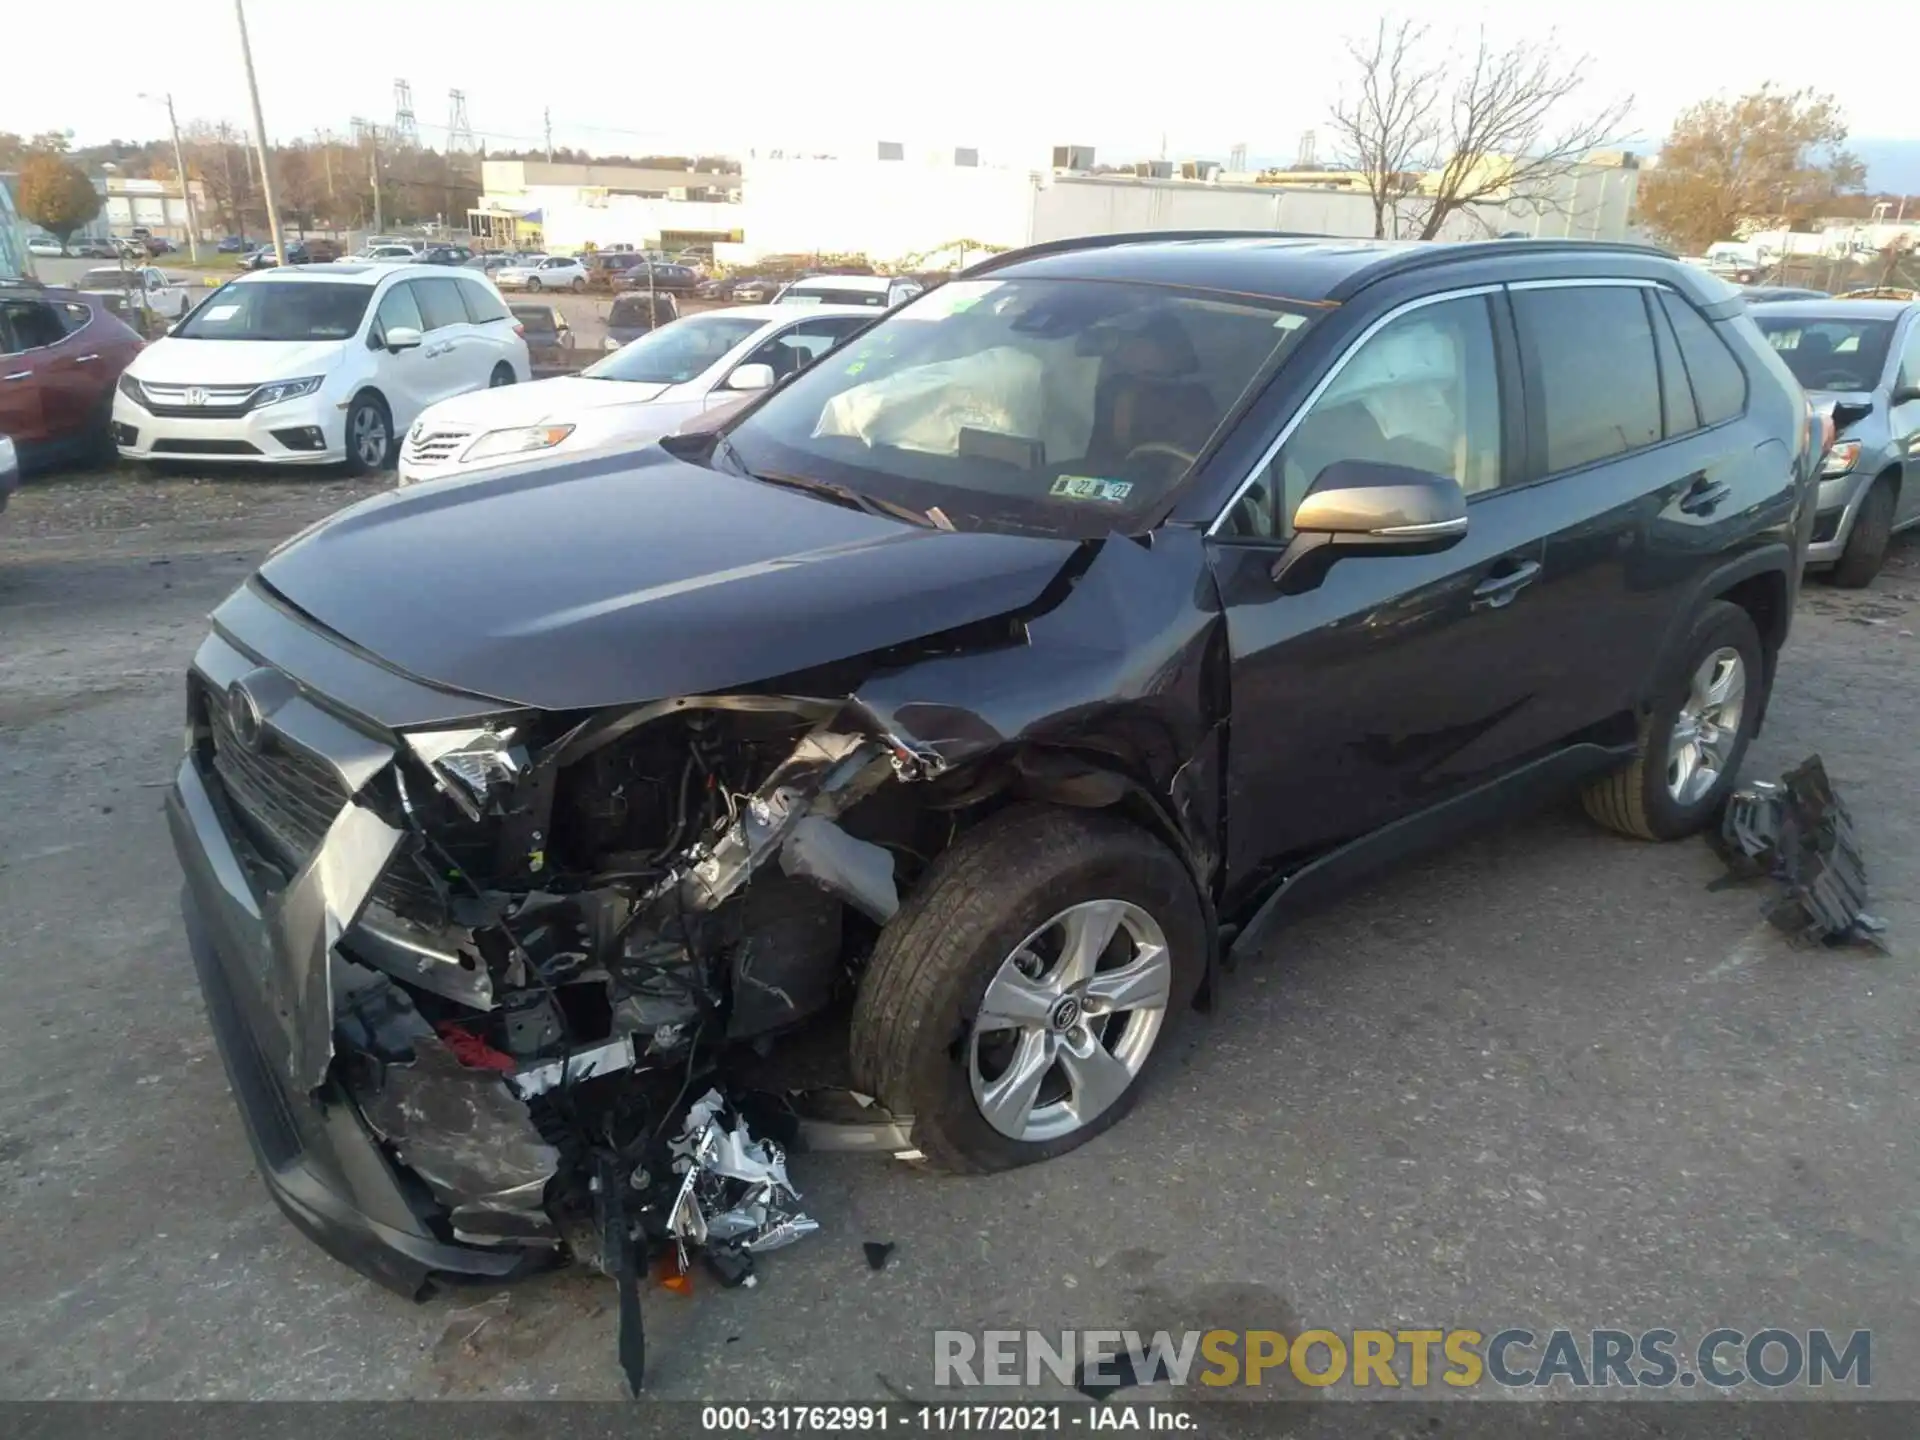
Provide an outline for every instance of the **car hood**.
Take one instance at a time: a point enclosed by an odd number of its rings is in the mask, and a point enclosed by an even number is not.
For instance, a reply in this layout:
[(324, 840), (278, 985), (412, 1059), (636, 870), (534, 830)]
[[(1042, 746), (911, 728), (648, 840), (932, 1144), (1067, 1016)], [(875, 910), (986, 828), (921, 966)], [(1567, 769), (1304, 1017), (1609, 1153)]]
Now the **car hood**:
[(130, 368), (136, 379), (164, 384), (253, 384), (329, 372), (338, 362), (343, 340), (289, 342), (185, 339), (167, 336), (144, 350)]
[(478, 390), (437, 403), (421, 419), (428, 424), (472, 425), (495, 429), (568, 420), (586, 412), (650, 403), (666, 391), (668, 385), (558, 377), (525, 384)]
[(494, 471), (390, 492), (342, 512), (267, 561), (259, 577), (286, 600), (350, 642), (417, 678), (504, 701), (549, 709), (598, 707), (739, 687), (863, 654), (1018, 609), (1035, 600), (1078, 548), (1078, 542), (1054, 538), (926, 529), (680, 461), (656, 445), (638, 451)]

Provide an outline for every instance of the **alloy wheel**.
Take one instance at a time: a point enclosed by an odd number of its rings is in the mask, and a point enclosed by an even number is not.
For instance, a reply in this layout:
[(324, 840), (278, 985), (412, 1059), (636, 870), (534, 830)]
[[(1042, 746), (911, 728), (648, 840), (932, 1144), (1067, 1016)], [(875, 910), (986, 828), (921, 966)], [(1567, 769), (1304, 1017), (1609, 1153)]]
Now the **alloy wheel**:
[(1144, 909), (1125, 901), (1101, 898), (1066, 908), (1026, 937), (1002, 962), (984, 993), (967, 1046), (972, 1093), (983, 1117), (998, 1133), (1032, 1143), (1060, 1139), (1089, 1124), (1123, 1095), (1145, 1064), (1167, 1016), (1173, 970), (1164, 931)]
[(388, 453), (389, 439), (386, 423), (378, 408), (369, 404), (357, 408), (353, 415), (351, 441), (356, 458), (368, 469), (377, 469), (384, 464)]
[(1724, 645), (1707, 656), (1692, 675), (1687, 696), (1678, 712), (1668, 745), (1667, 783), (1670, 796), (1683, 807), (1696, 804), (1718, 784), (1741, 730), (1744, 717), (1746, 686), (1745, 664), (1738, 650)]

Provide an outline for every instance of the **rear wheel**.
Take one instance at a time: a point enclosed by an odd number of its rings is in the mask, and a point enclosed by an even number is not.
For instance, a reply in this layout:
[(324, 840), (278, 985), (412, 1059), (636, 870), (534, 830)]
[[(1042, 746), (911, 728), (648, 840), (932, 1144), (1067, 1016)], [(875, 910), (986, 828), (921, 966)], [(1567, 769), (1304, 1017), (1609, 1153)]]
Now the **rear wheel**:
[(394, 442), (391, 418), (385, 403), (375, 394), (362, 394), (355, 399), (349, 409), (346, 424), (346, 467), (349, 474), (357, 475), (391, 468)]
[(581, 278), (575, 278), (570, 285), (570, 289), (576, 293), (580, 293), (586, 289), (586, 281)]
[(529, 277), (526, 283), (526, 287), (529, 291), (538, 292), (543, 288), (542, 283), (538, 277)]
[(1202, 913), (1186, 866), (1153, 836), (1113, 814), (1021, 805), (981, 824), (947, 851), (883, 932), (859, 991), (852, 1020), (851, 1056), (857, 1080), (897, 1114), (913, 1116), (912, 1140), (932, 1165), (955, 1171), (990, 1172), (1048, 1159), (1074, 1149), (1116, 1122), (1132, 1106), (1149, 1063), (1169, 1050), (1168, 1034), (1192, 1002), (1204, 969), (1206, 938)]
[(1874, 481), (1860, 504), (1841, 556), (1828, 577), (1833, 585), (1843, 588), (1863, 588), (1871, 583), (1881, 568), (1890, 543), (1897, 500), (1894, 480), (1884, 474)]
[(1641, 723), (1639, 754), (1628, 767), (1590, 783), (1582, 798), (1588, 815), (1609, 828), (1636, 838), (1666, 840), (1694, 834), (1713, 821), (1732, 786), (1763, 707), (1768, 683), (1760, 637), (1748, 613), (1730, 602), (1713, 601), (1701, 612), (1680, 655), (1680, 662)]

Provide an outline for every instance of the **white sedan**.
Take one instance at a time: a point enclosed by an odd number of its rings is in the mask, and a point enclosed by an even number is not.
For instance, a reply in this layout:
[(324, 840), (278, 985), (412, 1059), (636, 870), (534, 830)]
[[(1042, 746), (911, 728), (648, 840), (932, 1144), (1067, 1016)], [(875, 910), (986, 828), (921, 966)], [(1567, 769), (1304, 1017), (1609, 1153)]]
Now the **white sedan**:
[(192, 293), (185, 283), (171, 278), (155, 266), (101, 267), (85, 271), (75, 289), (111, 299), (117, 297), (126, 315), (135, 316), (144, 310), (171, 322), (184, 318), (192, 308)]
[(812, 364), (833, 347), (876, 320), (874, 309), (820, 305), (801, 307), (743, 306), (695, 314), (647, 333), (578, 374), (446, 400), (425, 410), (407, 433), (398, 468), (399, 485), (455, 477), (537, 455), (650, 443), (704, 412), (768, 388)]
[(506, 266), (492, 272), (491, 277), (496, 285), (503, 289), (519, 288), (534, 291), (557, 289), (568, 289), (578, 292), (587, 289), (588, 279), (586, 270), (576, 258), (557, 256), (537, 256), (517, 264)]

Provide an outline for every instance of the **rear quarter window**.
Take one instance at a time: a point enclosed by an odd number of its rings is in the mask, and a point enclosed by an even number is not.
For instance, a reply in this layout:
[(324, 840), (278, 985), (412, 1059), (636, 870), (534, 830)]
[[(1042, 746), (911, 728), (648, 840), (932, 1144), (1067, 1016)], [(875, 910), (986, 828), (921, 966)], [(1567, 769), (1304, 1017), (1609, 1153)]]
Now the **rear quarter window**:
[(1657, 293), (1673, 328), (1693, 390), (1701, 424), (1710, 426), (1742, 414), (1747, 404), (1747, 379), (1741, 365), (1710, 322), (1679, 295), (1663, 290)]

